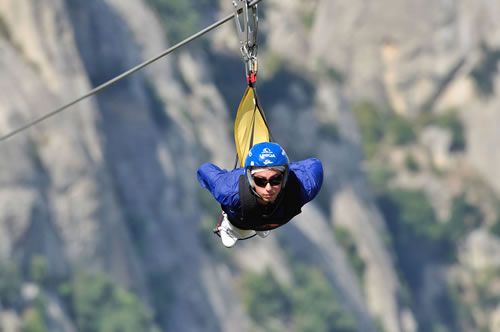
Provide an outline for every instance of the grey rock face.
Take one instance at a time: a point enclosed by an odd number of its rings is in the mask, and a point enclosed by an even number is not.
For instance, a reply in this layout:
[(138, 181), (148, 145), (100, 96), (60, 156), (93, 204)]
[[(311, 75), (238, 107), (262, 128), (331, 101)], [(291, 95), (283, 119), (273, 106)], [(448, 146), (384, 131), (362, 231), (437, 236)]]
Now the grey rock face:
[[(230, 170), (235, 152), (232, 134), (233, 107), (227, 100), (244, 90), (243, 61), (240, 73), (230, 72), (229, 65), (216, 68), (212, 61), (217, 55), (235, 62), (240, 60), (233, 26), (227, 25), (205, 38), (206, 46), (183, 49), (0, 145), (0, 259), (13, 259), (24, 268), (39, 254), (46, 259), (50, 277), (65, 279), (78, 267), (102, 271), (153, 308), (157, 282), (170, 286), (168, 311), (157, 313), (167, 331), (255, 331), (257, 324), (248, 316), (239, 282), (247, 271), (263, 271), (269, 266), (280, 282), (291, 285), (293, 277), (286, 253), (305, 251), (341, 296), (343, 309), (353, 313), (362, 331), (375, 331), (377, 318), (387, 332), (416, 332), (419, 318), (401, 300), (401, 283), (390, 250), (384, 245), (385, 223), (367, 184), (359, 128), (351, 109), (356, 102), (367, 101), (393, 110), (411, 120), (425, 112), (439, 113), (456, 107), (464, 124), (467, 146), (460, 158), (449, 154), (450, 132), (430, 126), (425, 129), (412, 149), (426, 167), (452, 172), (456, 166), (471, 168), (500, 194), (499, 166), (499, 86), (498, 59), (489, 72), (490, 93), (486, 96), (477, 90), (474, 74), (500, 46), (500, 5), (495, 1), (385, 1), (379, 2), (318, 0), (282, 1), (270, 0), (262, 3), (261, 33), (265, 36), (260, 49), (262, 75), (258, 85), (273, 133), (294, 160), (314, 156), (323, 160), (325, 175), (322, 193), (296, 220), (275, 238), (243, 244), (227, 259), (208, 250), (204, 240), (217, 242), (209, 232), (201, 229), (203, 219), (210, 218), (215, 227), (217, 204), (212, 200), (213, 209), (203, 203), (196, 177), (197, 167), (207, 160)], [(143, 0), (0, 1), (0, 135), (10, 131), (54, 109), (165, 50), (175, 41), (167, 41), (157, 13)], [(425, 189), (440, 217), (449, 216), (451, 196), (466, 185), (444, 186), (436, 173), (411, 177), (401, 169), (396, 185)], [(496, 265), (497, 238), (484, 230), (467, 236), (461, 257), (464, 267)], [(350, 231), (366, 269), (360, 284), (345, 254), (332, 235), (337, 225)], [(50, 294), (51, 317), (61, 325), (73, 328), (57, 295)], [(8, 331), (21, 323), (16, 312), (0, 311), (0, 326)], [(241, 75), (242, 86), (221, 89), (213, 77), (231, 77)], [(427, 267), (426, 277), (447, 275), (446, 269)], [(431, 299), (437, 282), (423, 285), (427, 300)], [(498, 323), (498, 310), (485, 319), (491, 327)], [(391, 153), (401, 162), (405, 150)], [(221, 3), (221, 13), (231, 10), (230, 5)], [(462, 182), (458, 174), (452, 183)]]

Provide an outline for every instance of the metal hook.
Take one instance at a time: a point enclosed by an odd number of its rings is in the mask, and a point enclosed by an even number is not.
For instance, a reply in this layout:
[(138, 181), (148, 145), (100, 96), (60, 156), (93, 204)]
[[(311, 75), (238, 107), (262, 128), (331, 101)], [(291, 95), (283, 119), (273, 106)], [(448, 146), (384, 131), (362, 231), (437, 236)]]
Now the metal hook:
[[(250, 0), (233, 0), (235, 14), (234, 16), (241, 47), (240, 48), (242, 54), (246, 62), (256, 58), (257, 52), (258, 19), (257, 9), (257, 5), (252, 6), (252, 23), (250, 20), (249, 13), (249, 6)], [(251, 22), (252, 25), (248, 24)]]

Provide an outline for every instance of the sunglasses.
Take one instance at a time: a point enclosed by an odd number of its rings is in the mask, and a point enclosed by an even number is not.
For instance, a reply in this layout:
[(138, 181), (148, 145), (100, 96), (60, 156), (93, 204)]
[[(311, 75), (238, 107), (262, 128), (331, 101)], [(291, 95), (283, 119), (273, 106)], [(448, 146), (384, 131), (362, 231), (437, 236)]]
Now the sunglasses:
[(283, 180), (283, 176), (281, 173), (280, 175), (276, 175), (268, 179), (259, 177), (253, 177), (254, 182), (256, 186), (264, 188), (268, 183), (272, 186), (276, 186), (281, 185), (281, 184)]

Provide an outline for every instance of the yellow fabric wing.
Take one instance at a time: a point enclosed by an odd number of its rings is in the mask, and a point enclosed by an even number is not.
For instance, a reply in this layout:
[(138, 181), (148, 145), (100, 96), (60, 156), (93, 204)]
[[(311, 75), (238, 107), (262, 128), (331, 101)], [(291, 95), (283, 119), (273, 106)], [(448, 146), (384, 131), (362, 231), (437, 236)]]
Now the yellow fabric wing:
[(254, 89), (250, 87), (247, 87), (239, 106), (235, 122), (234, 132), (237, 151), (240, 164), (243, 166), (247, 155), (252, 146), (258, 143), (265, 142), (269, 142), (269, 134), (263, 111), (259, 109), (255, 96)]

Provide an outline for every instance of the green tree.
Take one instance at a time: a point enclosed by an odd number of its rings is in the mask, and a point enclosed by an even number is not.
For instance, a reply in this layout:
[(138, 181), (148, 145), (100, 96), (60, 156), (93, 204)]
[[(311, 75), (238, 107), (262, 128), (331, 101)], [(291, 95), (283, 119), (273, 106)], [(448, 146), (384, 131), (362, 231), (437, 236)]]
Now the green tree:
[(420, 168), (418, 163), (413, 154), (409, 153), (408, 153), (405, 158), (405, 165), (408, 170), (412, 172), (416, 172), (419, 171)]
[(389, 211), (392, 216), (397, 218), (394, 221), (398, 222), (400, 227), (406, 229), (416, 236), (419, 236), (434, 239), (440, 235), (440, 228), (433, 209), (430, 204), (424, 192), (415, 190), (408, 190), (399, 188), (389, 192), (388, 197), (394, 204), (392, 211)]
[(445, 229), (443, 230), (446, 236), (455, 244), (468, 233), (479, 226), (484, 218), (482, 213), (479, 208), (474, 205), (467, 202), (465, 194), (463, 193), (453, 198), (452, 204), (451, 215), (447, 223), (444, 224)]
[(48, 330), (43, 313), (41, 309), (37, 307), (30, 307), (23, 313), (22, 326), (22, 332), (48, 332)]
[(412, 290), (419, 289), (422, 267), (430, 260), (439, 259), (448, 254), (441, 248), (439, 240), (441, 239), (441, 226), (436, 217), (434, 211), (425, 195), (422, 191), (418, 191), (402, 189), (396, 189), (379, 195), (377, 202), (386, 220), (393, 239), (399, 265)]
[(397, 145), (405, 145), (415, 141), (416, 137), (415, 132), (413, 128), (413, 124), (406, 118), (395, 113), (390, 112), (389, 117), (387, 123), (387, 131), (390, 138), (393, 143)]
[(358, 331), (353, 316), (345, 312), (340, 305), (339, 299), (320, 270), (303, 265), (300, 265), (295, 268), (295, 275), (296, 283), (292, 292), (293, 304), (293, 318), (297, 332), (353, 332)]
[(0, 261), (0, 302), (3, 306), (8, 307), (12, 306), (18, 298), (20, 293), (21, 281), (21, 277), (19, 272), (15, 264), (9, 261)]
[(247, 310), (254, 321), (262, 325), (269, 330), (273, 330), (270, 319), (281, 320), (284, 325), (288, 324), (293, 332), (353, 332), (357, 331), (354, 318), (343, 310), (335, 293), (328, 281), (320, 270), (306, 265), (296, 264), (293, 269), (294, 275), (294, 284), (290, 287), (282, 287), (269, 270), (261, 274), (251, 273), (245, 276), (243, 284)]
[(353, 110), (354, 115), (359, 125), (364, 153), (367, 158), (371, 158), (375, 153), (377, 144), (381, 142), (384, 136), (384, 120), (376, 106), (370, 103), (361, 103), (354, 105)]
[(358, 250), (356, 243), (348, 229), (338, 226), (334, 228), (335, 237), (336, 239), (344, 249), (351, 265), (358, 276), (361, 281), (363, 278), (366, 265), (360, 256)]
[(46, 260), (43, 256), (39, 255), (36, 255), (32, 257), (29, 268), (29, 275), (32, 281), (42, 284), (46, 279), (47, 277), (47, 269), (48, 269)]
[(268, 319), (272, 317), (280, 319), (289, 314), (290, 310), (290, 303), (285, 290), (278, 282), (270, 270), (266, 270), (263, 274), (251, 273), (245, 276), (243, 281), (244, 293), (244, 302), (252, 319), (258, 322), (266, 321)]
[(102, 274), (83, 271), (79, 271), (74, 276), (68, 285), (64, 285), (66, 295), (70, 300), (72, 310), (74, 314), (79, 331), (84, 332), (121, 332), (154, 331), (156, 330), (153, 323), (153, 315), (139, 300), (136, 296), (129, 292), (114, 285), (108, 277)]
[(474, 80), (479, 91), (483, 94), (490, 97), (494, 92), (494, 79), (498, 70), (498, 63), (500, 60), (500, 49), (491, 49), (485, 44), (487, 43), (482, 43), (481, 47), (482, 55), (481, 61), (471, 70), (471, 75)]
[(457, 110), (451, 109), (444, 113), (432, 117), (428, 122), (442, 128), (450, 131), (452, 136), (452, 140), (449, 149), (451, 152), (462, 151), (466, 148), (465, 130), (463, 125), (461, 121)]
[(216, 13), (219, 4), (214, 0), (185, 0), (181, 1), (175, 0), (147, 0), (151, 6), (155, 9), (162, 22), (167, 35), (172, 42), (178, 42), (188, 37), (199, 30), (202, 26), (203, 19), (202, 14), (211, 13)]

